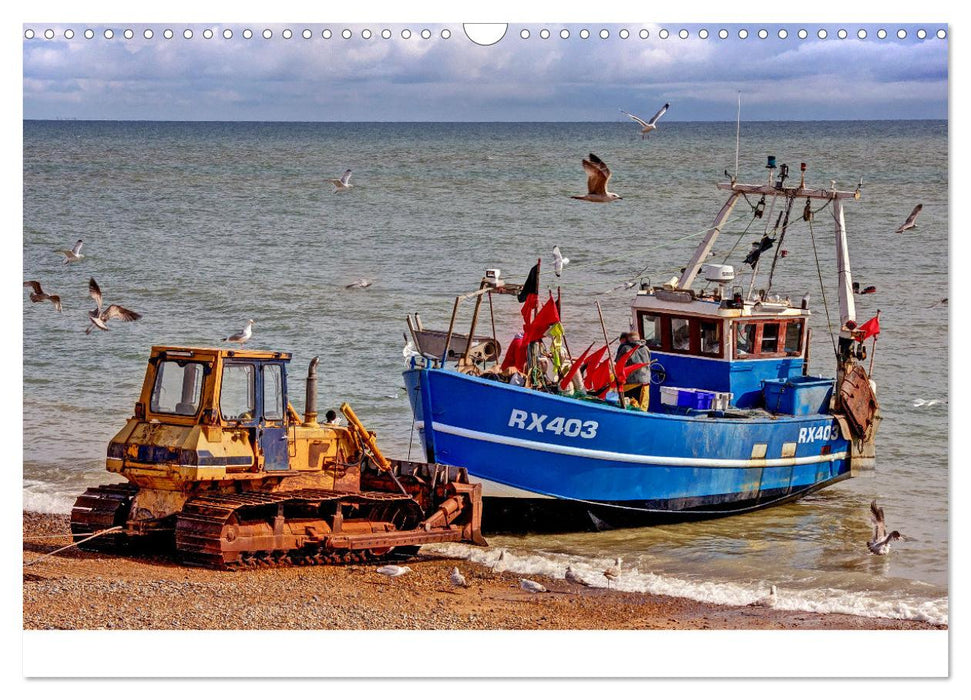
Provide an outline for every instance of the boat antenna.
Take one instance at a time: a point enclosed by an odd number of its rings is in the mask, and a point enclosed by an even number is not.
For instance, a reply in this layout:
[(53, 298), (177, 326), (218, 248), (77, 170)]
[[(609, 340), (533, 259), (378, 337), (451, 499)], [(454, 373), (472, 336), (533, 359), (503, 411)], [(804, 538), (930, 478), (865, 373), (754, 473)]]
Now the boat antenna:
[(741, 91), (738, 91), (737, 95), (738, 101), (737, 112), (736, 135), (736, 141), (735, 164), (734, 176), (732, 179), (733, 184), (737, 180), (739, 156), (740, 128), (740, 113)]

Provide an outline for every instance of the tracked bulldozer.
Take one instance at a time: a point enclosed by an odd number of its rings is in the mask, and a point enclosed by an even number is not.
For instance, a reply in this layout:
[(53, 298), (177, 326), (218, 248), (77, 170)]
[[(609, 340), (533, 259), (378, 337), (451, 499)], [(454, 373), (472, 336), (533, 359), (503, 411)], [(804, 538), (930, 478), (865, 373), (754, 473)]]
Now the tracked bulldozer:
[(108, 445), (106, 467), (128, 481), (91, 488), (78, 498), (71, 513), (71, 531), (80, 548), (112, 551), (147, 542), (173, 547), (185, 563), (225, 569), (268, 565), (362, 562), (399, 554), (413, 554), (424, 544), (459, 541), (485, 545), (481, 533), (481, 485), (469, 483), (466, 470), (454, 467), (386, 459), (348, 404), (341, 405), (348, 426), (317, 422), (317, 357), (309, 365), (304, 416), (300, 416), (288, 400), (288, 369), (291, 356), (283, 352), (153, 346), (141, 392), (132, 417)]

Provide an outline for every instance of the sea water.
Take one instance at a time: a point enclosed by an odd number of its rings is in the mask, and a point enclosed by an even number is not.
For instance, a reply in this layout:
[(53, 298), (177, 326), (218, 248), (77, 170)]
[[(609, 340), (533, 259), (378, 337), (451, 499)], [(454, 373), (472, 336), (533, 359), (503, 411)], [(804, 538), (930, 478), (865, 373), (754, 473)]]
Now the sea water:
[[(320, 411), (348, 400), (390, 456), (421, 458), (402, 379), (405, 314), (419, 311), (426, 327), (446, 327), (455, 295), (475, 289), (486, 268), (501, 268), (503, 279), (521, 283), (536, 260), (543, 259), (541, 287), (561, 292), (567, 342), (577, 353), (601, 335), (595, 302), (599, 300), (612, 336), (628, 327), (631, 281), (659, 284), (678, 274), (727, 196), (713, 186), (735, 168), (735, 123), (667, 123), (646, 141), (628, 120), (609, 123), (284, 123), (24, 122), (24, 276), (63, 298), (63, 312), (23, 299), (24, 509), (64, 513), (87, 486), (118, 480), (103, 469), (107, 443), (132, 413), (152, 344), (215, 345), (254, 318), (252, 348), (292, 352), (290, 400), (302, 412), (305, 367), (320, 356)], [(845, 206), (854, 279), (878, 292), (856, 297), (858, 321), (882, 312), (872, 371), (883, 413), (875, 476), (845, 481), (792, 504), (718, 520), (611, 532), (491, 538), (506, 551), (510, 570), (561, 576), (569, 563), (593, 584), (607, 586), (600, 572), (619, 555), (625, 572), (615, 586), (724, 603), (750, 603), (776, 584), (783, 609), (843, 612), (946, 623), (948, 607), (948, 304), (947, 122), (854, 122), (742, 123), (738, 180), (767, 182), (766, 155), (788, 165), (791, 185), (805, 161), (807, 185), (853, 190), (863, 178), (862, 197)], [(808, 293), (813, 314), (812, 374), (834, 375), (831, 325), (838, 322), (832, 216), (823, 208), (808, 226), (796, 202), (770, 291), (798, 300)], [(761, 219), (752, 218), (753, 201), (738, 205), (715, 248), (717, 263), (730, 253), (737, 268), (752, 242), (773, 229), (783, 200), (770, 200)], [(105, 299), (144, 314), (141, 320), (86, 335), (90, 276), (100, 284)], [(569, 199), (586, 191), (581, 160), (592, 151), (614, 172), (609, 187), (624, 198), (608, 206)], [(891, 527), (909, 536), (884, 557), (869, 555), (869, 502), (876, 497)], [(493, 307), (497, 337), (505, 345), (521, 321), (515, 300), (499, 298)], [(444, 551), (489, 563), (497, 551), (449, 545)], [(72, 245), (83, 238), (85, 259), (65, 266), (57, 251)], [(925, 205), (914, 230), (893, 233), (918, 202)], [(349, 168), (354, 188), (336, 195), (329, 181)], [(561, 278), (551, 275), (554, 244), (570, 259)], [(360, 277), (374, 280), (368, 288), (345, 288)]]

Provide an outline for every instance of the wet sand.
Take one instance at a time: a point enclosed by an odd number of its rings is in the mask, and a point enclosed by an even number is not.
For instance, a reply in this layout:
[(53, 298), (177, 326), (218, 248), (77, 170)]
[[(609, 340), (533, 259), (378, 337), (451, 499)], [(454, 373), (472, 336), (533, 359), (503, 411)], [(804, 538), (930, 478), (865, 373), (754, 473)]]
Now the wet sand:
[[(535, 630), (719, 629), (824, 630), (947, 629), (922, 622), (776, 610), (757, 606), (734, 607), (706, 604), (680, 598), (580, 587), (542, 576), (530, 576), (550, 591), (534, 595), (519, 588), (520, 575), (434, 555), (421, 555), (406, 563), (413, 571), (393, 581), (375, 573), (376, 565), (293, 567), (224, 572), (182, 566), (174, 555), (154, 553), (112, 555), (71, 549), (36, 561), (47, 553), (70, 543), (68, 516), (23, 513), (23, 628), (30, 630), (103, 629), (144, 630), (310, 629)], [(469, 588), (454, 588), (447, 576), (456, 565), (466, 577)]]

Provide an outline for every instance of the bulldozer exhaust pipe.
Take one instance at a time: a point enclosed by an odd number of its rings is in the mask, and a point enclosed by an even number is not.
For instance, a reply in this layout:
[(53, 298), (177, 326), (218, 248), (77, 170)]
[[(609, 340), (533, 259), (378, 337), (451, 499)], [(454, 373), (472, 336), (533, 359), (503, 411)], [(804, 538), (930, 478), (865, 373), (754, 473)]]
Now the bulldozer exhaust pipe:
[(319, 360), (319, 356), (315, 356), (311, 361), (309, 365), (306, 383), (306, 394), (305, 407), (304, 424), (310, 426), (317, 426), (317, 367)]

